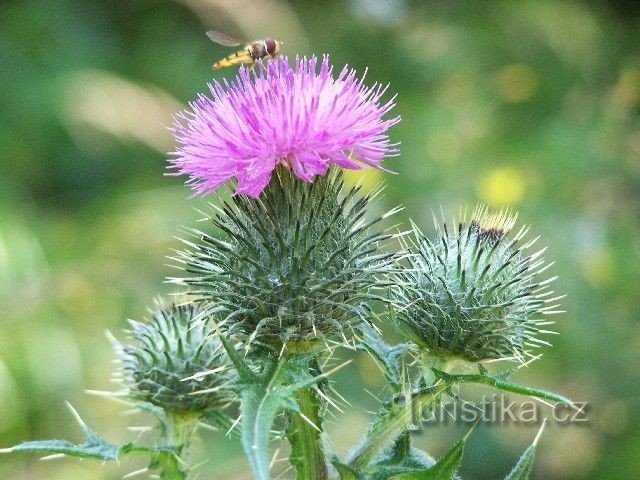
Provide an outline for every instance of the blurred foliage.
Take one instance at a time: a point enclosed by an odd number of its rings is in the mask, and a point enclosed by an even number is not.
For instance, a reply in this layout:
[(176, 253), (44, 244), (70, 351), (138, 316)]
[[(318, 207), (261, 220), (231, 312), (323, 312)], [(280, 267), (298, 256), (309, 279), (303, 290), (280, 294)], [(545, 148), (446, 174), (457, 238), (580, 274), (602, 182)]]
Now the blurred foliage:
[[(212, 27), (251, 39), (272, 35), (284, 40), (289, 55), (329, 52), (337, 68), (347, 63), (367, 72), (368, 82), (390, 83), (404, 121), (391, 132), (394, 140), (401, 141), (402, 156), (386, 163), (398, 176), (385, 175), (387, 207), (405, 204), (402, 222), (411, 217), (428, 230), (433, 210), (456, 214), (459, 206), (484, 201), (493, 206), (512, 205), (550, 247), (548, 258), (556, 258), (557, 288), (568, 294), (554, 347), (518, 380), (592, 403), (589, 426), (549, 426), (539, 445), (534, 478), (585, 479), (625, 479), (639, 477), (640, 423), (640, 215), (640, 14), (637, 2), (494, 1), (480, 2), (425, 2), (405, 0), (295, 1), (272, 0), (227, 2), (221, 0), (141, 1), (4, 0), (0, 5), (0, 404), (0, 447), (38, 438), (80, 438), (63, 400), (69, 400), (92, 427), (111, 442), (135, 438), (136, 432), (125, 433), (121, 406), (83, 394), (83, 388), (108, 389), (113, 356), (103, 330), (120, 331), (127, 317), (142, 318), (154, 295), (171, 291), (161, 282), (172, 272), (167, 259), (181, 225), (193, 225), (203, 200), (188, 200), (180, 179), (163, 176), (166, 153), (174, 147), (166, 128), (174, 112), (197, 94), (214, 75), (209, 65), (228, 51), (209, 42), (203, 32)], [(471, 440), (463, 463), (463, 478), (490, 479), (507, 473), (536, 430), (512, 425), (480, 429)], [(117, 478), (139, 466), (127, 464), (116, 466), (64, 460), (43, 463), (28, 455), (0, 457), (0, 479), (36, 479)], [(339, 374), (338, 382), (359, 374), (363, 384), (351, 381), (342, 391), (357, 407), (328, 428), (339, 451), (355, 440), (365, 424), (364, 408), (375, 406), (360, 385), (377, 392), (381, 383), (370, 362), (358, 356), (355, 369)], [(237, 441), (209, 432), (201, 436), (202, 478), (249, 478)], [(418, 437), (436, 455), (445, 451), (462, 430), (444, 426), (431, 429)], [(214, 74), (218, 78), (234, 75), (228, 71)]]

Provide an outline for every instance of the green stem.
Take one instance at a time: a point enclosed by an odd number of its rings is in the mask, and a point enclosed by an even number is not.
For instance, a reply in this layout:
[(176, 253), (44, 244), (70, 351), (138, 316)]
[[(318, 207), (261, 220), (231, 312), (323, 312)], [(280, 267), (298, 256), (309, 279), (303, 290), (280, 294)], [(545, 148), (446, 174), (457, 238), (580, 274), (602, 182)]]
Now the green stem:
[(188, 480), (190, 467), (189, 462), (189, 451), (194, 433), (197, 429), (199, 421), (199, 415), (191, 413), (186, 413), (166, 412), (166, 417), (162, 424), (162, 434), (163, 446), (172, 450), (172, 453), (162, 453), (157, 456), (155, 460), (155, 466), (161, 470), (160, 477), (163, 480)]
[(391, 405), (377, 420), (366, 435), (364, 442), (351, 454), (349, 465), (357, 470), (367, 467), (374, 458), (390, 446), (398, 437), (412, 428), (416, 418), (420, 418), (422, 410), (431, 407), (447, 389), (448, 385), (443, 382), (435, 386), (417, 393), (408, 395), (400, 395)]
[(322, 425), (321, 410), (322, 406), (315, 391), (311, 388), (305, 388), (296, 393), (296, 399), (300, 412), (289, 414), (289, 426), (286, 433), (292, 448), (290, 458), (292, 464), (297, 468), (297, 480), (324, 480), (328, 478), (328, 473), (322, 439)]
[(313, 359), (314, 354), (297, 352), (292, 355), (277, 356), (265, 355), (261, 358), (262, 372), (245, 374), (241, 404), (241, 427), (243, 447), (256, 480), (269, 480), (269, 467), (268, 446), (272, 425), (277, 414), (284, 409), (291, 421), (287, 432), (293, 448), (291, 458), (298, 471), (298, 479), (327, 479), (328, 475), (320, 431), (322, 406), (315, 394), (314, 386), (323, 380), (324, 376)]
[(526, 396), (531, 396), (561, 403), (571, 406), (574, 403), (568, 398), (558, 394), (544, 390), (512, 383), (508, 381), (492, 377), (485, 374), (460, 374), (456, 375), (450, 374), (444, 372), (436, 371), (436, 374), (446, 382), (450, 384), (463, 383), (475, 383), (487, 385), (497, 389), (514, 393)]

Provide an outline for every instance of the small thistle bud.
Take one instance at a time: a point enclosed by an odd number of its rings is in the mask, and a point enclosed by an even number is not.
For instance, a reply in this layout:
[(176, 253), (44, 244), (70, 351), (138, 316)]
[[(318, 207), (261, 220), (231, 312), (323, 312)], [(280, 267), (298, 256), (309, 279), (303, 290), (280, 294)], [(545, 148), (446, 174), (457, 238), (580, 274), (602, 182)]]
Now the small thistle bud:
[(309, 184), (300, 180), (287, 168), (280, 167), (258, 200), (239, 195), (208, 219), (227, 236), (222, 240), (195, 230), (199, 243), (189, 243), (191, 249), (177, 258), (194, 277), (174, 280), (185, 286), (204, 303), (215, 306), (212, 312), (228, 330), (276, 349), (286, 342), (289, 349), (315, 345), (318, 339), (342, 334), (356, 322), (367, 321), (370, 317), (369, 302), (380, 297), (374, 292), (393, 263), (393, 254), (381, 253), (377, 246), (391, 235), (373, 231), (369, 228), (381, 219), (365, 220), (365, 210), (370, 196), (358, 197), (358, 187), (345, 192), (341, 172), (337, 169)]
[(132, 336), (133, 343), (129, 345), (117, 345), (123, 371), (124, 381), (132, 398), (151, 403), (171, 412), (202, 412), (219, 408), (230, 400), (229, 391), (225, 389), (225, 383), (229, 380), (227, 358), (221, 343), (202, 319), (199, 307), (193, 304), (164, 306), (158, 302), (157, 308), (151, 312), (150, 322), (131, 321), (131, 329), (127, 332)]
[(557, 297), (553, 298), (549, 285), (555, 277), (541, 281), (540, 276), (551, 264), (544, 261), (541, 256), (545, 249), (532, 253), (527, 253), (537, 239), (519, 245), (529, 228), (523, 227), (510, 239), (509, 235), (517, 216), (508, 211), (490, 212), (482, 205), (475, 210), (469, 223), (463, 217), (455, 232), (450, 232), (446, 224), (437, 228), (436, 240), (431, 241), (414, 226), (416, 240), (409, 258), (409, 267), (396, 274), (392, 296), (398, 307), (397, 317), (399, 329), (419, 346), (438, 358), (445, 360), (460, 359), (473, 362), (486, 360), (512, 358), (522, 362), (528, 354), (528, 348), (549, 344), (536, 336), (540, 333), (552, 333), (539, 328), (552, 322), (542, 321), (541, 315), (555, 313)]

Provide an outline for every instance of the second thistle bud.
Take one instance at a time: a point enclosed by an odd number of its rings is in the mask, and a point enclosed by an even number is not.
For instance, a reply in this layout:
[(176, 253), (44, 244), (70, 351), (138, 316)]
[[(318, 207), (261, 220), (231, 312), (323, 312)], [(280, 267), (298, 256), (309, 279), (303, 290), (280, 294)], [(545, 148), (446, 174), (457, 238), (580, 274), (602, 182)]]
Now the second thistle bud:
[(229, 378), (227, 357), (220, 342), (200, 316), (199, 307), (193, 304), (167, 306), (159, 305), (157, 309), (151, 312), (150, 322), (132, 321), (130, 332), (133, 342), (128, 345), (118, 345), (125, 383), (129, 390), (129, 395), (133, 398), (151, 403), (169, 412), (203, 412), (219, 408), (229, 401), (229, 392), (225, 387)]
[(461, 220), (453, 231), (445, 224), (437, 230), (436, 238), (432, 241), (415, 228), (416, 240), (411, 253), (408, 267), (397, 273), (392, 295), (398, 307), (397, 320), (402, 332), (419, 346), (434, 356), (443, 359), (459, 359), (475, 362), (492, 359), (511, 358), (523, 361), (530, 347), (548, 343), (536, 337), (540, 333), (548, 333), (540, 327), (549, 323), (540, 317), (553, 312), (556, 300), (547, 286), (554, 278), (543, 280), (539, 277), (550, 265), (541, 258), (544, 249), (533, 253), (529, 252), (535, 240), (520, 244), (528, 229), (524, 226), (513, 237), (509, 236), (517, 217), (506, 211), (490, 212), (480, 205), (474, 212), (470, 221)]

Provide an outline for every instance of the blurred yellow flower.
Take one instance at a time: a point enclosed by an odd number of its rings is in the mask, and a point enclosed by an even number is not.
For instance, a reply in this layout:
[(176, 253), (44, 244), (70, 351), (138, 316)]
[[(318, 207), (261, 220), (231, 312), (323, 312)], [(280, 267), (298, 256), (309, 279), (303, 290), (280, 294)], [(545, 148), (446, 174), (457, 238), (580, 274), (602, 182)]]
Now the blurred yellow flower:
[(498, 207), (508, 205), (516, 205), (521, 202), (525, 194), (527, 185), (525, 174), (520, 168), (510, 166), (494, 168), (487, 173), (477, 182), (476, 190), (480, 199), (491, 207)]

